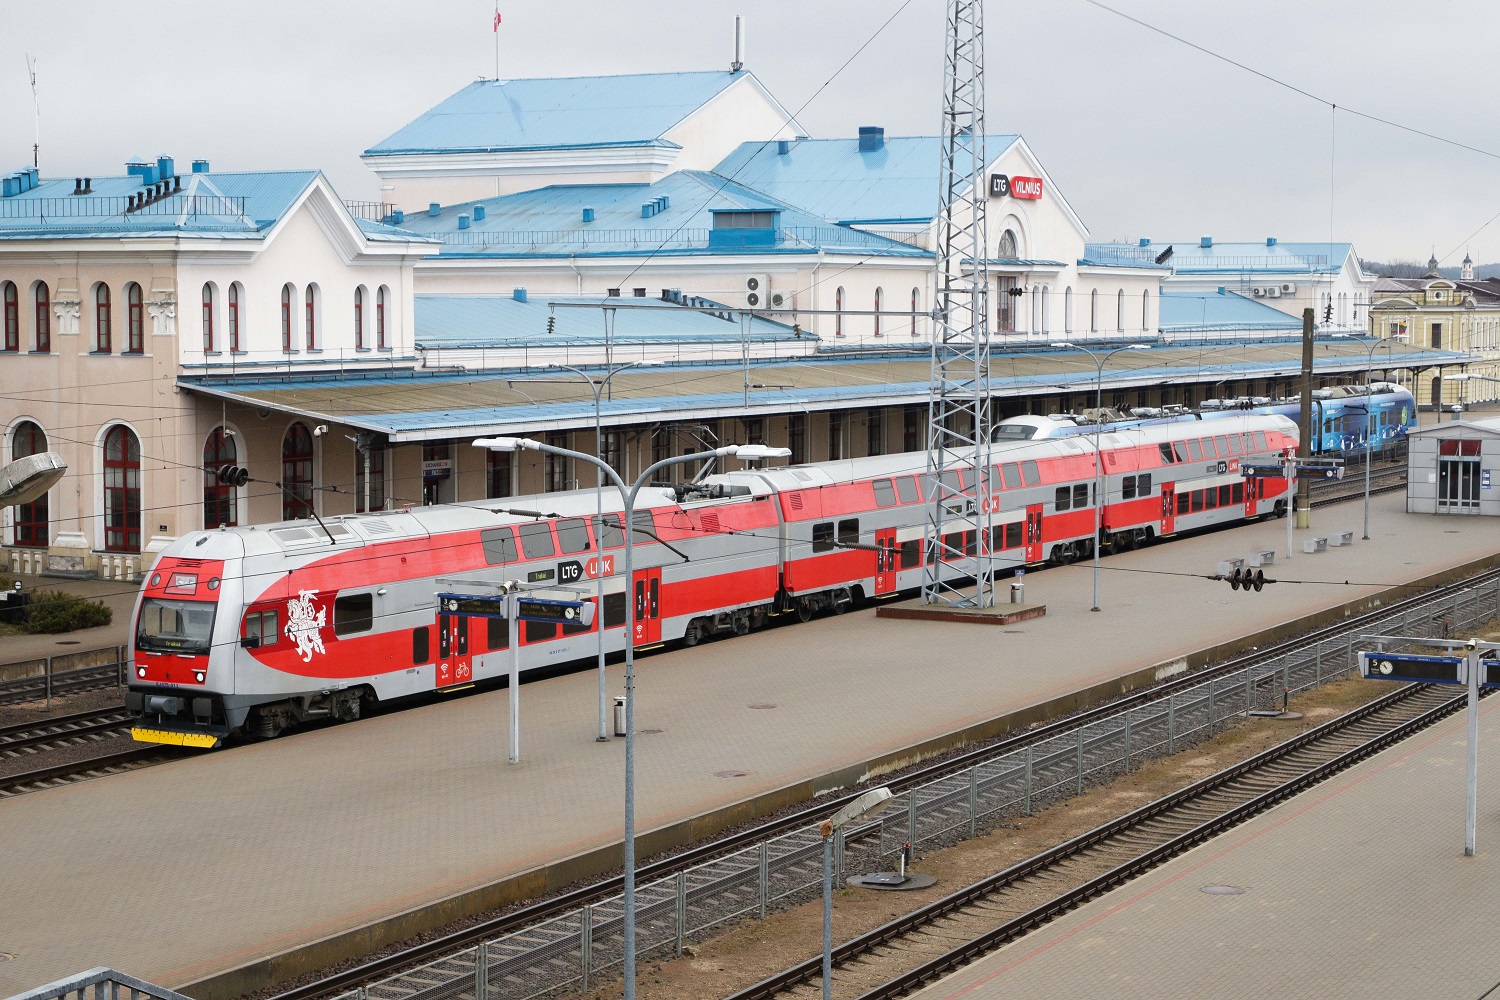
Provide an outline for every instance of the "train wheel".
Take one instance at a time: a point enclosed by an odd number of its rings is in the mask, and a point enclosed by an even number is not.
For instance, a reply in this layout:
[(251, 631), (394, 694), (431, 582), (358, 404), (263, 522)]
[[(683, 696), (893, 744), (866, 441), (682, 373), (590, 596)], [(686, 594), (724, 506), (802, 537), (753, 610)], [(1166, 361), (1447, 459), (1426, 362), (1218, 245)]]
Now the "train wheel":
[(797, 617), (799, 622), (804, 623), (810, 621), (813, 616), (814, 609), (810, 602), (803, 600), (797, 602), (796, 611)]
[(682, 640), (682, 645), (689, 648), (698, 645), (701, 640), (702, 635), (699, 621), (695, 620), (688, 625), (684, 633)]
[(1274, 517), (1281, 518), (1287, 516), (1287, 504), (1285, 500), (1276, 500), (1274, 511)]

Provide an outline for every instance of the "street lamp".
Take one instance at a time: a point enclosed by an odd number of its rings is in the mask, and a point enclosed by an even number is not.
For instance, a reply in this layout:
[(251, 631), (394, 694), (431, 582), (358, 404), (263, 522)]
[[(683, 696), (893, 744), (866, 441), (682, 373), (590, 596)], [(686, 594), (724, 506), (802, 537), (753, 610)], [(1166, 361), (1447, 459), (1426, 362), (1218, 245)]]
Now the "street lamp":
[[(602, 433), (601, 396), (615, 376), (631, 368), (660, 366), (663, 362), (657, 359), (646, 359), (611, 368), (606, 366), (607, 374), (602, 378), (596, 378), (580, 369), (566, 364), (557, 364), (553, 366), (573, 373), (588, 384), (593, 395), (594, 405), (595, 453), (602, 459)], [(602, 625), (598, 637), (597, 663), (598, 685), (598, 742), (608, 742), (607, 711), (606, 639)], [(599, 609), (602, 614), (604, 597), (603, 550), (600, 523), (602, 519), (602, 493), (604, 478), (602, 471), (596, 468), (596, 492), (595, 549), (598, 555), (600, 570), (596, 577)], [(573, 383), (572, 379), (510, 379), (508, 385), (522, 380), (529, 383)]]
[[(635, 816), (634, 761), (634, 714), (633, 709), (635, 604), (630, 595), (633, 589), (634, 505), (640, 490), (663, 468), (697, 461), (707, 457), (702, 453), (667, 458), (647, 467), (628, 488), (617, 471), (597, 457), (525, 438), (496, 437), (476, 439), (471, 446), (506, 452), (537, 451), (577, 460), (593, 465), (612, 482), (620, 494), (623, 507), (621, 528), (625, 538), (623, 572), (627, 595), (624, 643), (625, 661), (625, 713), (626, 719), (624, 845), (624, 1000), (636, 1000)], [(732, 445), (712, 450), (708, 455), (714, 457), (736, 457), (748, 461), (788, 456), (791, 450), (760, 445)], [(601, 631), (605, 628), (601, 605), (597, 620)]]
[(1048, 345), (1055, 349), (1073, 349), (1088, 354), (1096, 365), (1096, 402), (1094, 440), (1096, 455), (1096, 468), (1093, 501), (1095, 515), (1094, 534), (1092, 546), (1093, 554), (1093, 604), (1090, 611), (1099, 612), (1100, 537), (1102, 526), (1102, 476), (1103, 472), (1100, 436), (1102, 427), (1102, 374), (1104, 366), (1112, 355), (1128, 350), (1148, 350), (1150, 345), (1140, 344), (1124, 345), (1114, 348), (1101, 356), (1097, 352), (1070, 342), (1055, 342)]
[(823, 939), (822, 994), (823, 1000), (831, 1000), (832, 964), (832, 850), (833, 834), (848, 824), (871, 817), (883, 810), (894, 795), (889, 788), (883, 786), (865, 792), (822, 823), (819, 828), (823, 843)]

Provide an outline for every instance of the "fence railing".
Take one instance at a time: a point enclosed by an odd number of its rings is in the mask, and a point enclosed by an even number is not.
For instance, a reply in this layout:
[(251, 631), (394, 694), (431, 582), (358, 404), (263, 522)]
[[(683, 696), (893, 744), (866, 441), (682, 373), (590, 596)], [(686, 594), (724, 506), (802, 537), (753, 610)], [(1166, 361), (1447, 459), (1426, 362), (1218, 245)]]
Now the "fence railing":
[[(845, 871), (877, 871), (907, 844), (924, 851), (952, 844), (1123, 775), (1146, 761), (1208, 739), (1231, 721), (1253, 711), (1279, 709), (1283, 696), (1311, 689), (1354, 672), (1361, 647), (1353, 630), (1306, 646), (936, 780), (897, 795), (881, 818), (835, 834), (836, 879), (841, 883)], [(338, 1000), (525, 1000), (565, 989), (588, 990), (623, 961), (623, 900), (618, 895), (341, 996)], [(812, 899), (821, 891), (821, 841), (815, 827), (788, 833), (637, 888), (637, 936), (639, 956), (681, 954), (684, 944), (740, 919), (763, 918), (770, 910)], [(1499, 580), (1397, 611), (1360, 630), (1438, 638), (1500, 614)]]
[(190, 1000), (186, 996), (166, 988), (158, 986), (106, 967), (96, 967), (85, 972), (12, 996), (7, 1000), (143, 1000), (150, 997), (156, 1000)]
[[(242, 219), (245, 214), (246, 198), (239, 196), (170, 194), (153, 201), (138, 201), (132, 196), (95, 196), (16, 198), (0, 200), (0, 219), (36, 219), (40, 221), (62, 218), (117, 218), (148, 216), (185, 216), (190, 219), (200, 216), (220, 218)], [(148, 193), (150, 188), (142, 187), (142, 193)]]

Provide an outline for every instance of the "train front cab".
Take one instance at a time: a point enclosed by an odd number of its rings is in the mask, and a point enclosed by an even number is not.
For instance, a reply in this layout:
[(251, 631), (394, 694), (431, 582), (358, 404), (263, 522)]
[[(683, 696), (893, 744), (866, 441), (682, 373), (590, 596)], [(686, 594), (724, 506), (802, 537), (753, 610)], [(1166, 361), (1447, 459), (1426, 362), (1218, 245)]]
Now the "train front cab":
[(232, 683), (232, 646), (215, 640), (225, 586), (225, 560), (163, 557), (151, 572), (136, 605), (126, 709), (135, 717), (131, 735), (137, 742), (205, 748), (216, 747), (232, 729), (225, 716), (224, 685)]

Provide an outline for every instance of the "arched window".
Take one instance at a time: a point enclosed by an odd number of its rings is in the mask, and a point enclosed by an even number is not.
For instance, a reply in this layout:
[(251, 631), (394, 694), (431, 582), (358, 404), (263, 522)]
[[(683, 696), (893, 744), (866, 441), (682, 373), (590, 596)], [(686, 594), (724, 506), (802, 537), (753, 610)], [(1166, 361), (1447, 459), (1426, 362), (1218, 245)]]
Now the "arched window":
[(125, 353), (136, 354), (144, 353), (144, 334), (143, 299), (141, 287), (138, 283), (132, 282), (126, 286), (127, 312), (127, 345)]
[(1090, 332), (1098, 332), (1098, 289), (1096, 288), (1091, 291), (1090, 304)]
[(309, 517), (312, 509), (313, 463), (313, 437), (306, 425), (295, 421), (286, 432), (282, 443), (283, 521)]
[(1117, 331), (1124, 332), (1125, 291), (1122, 289), (1117, 292), (1117, 310), (1116, 327)]
[(309, 284), (305, 292), (305, 344), (308, 351), (318, 350), (319, 293), (316, 284)]
[(997, 257), (1005, 259), (1017, 259), (1019, 255), (1017, 237), (1013, 230), (1005, 229), (999, 240), (997, 250)]
[(0, 288), (0, 297), (3, 297), (3, 350), (14, 352), (20, 349), (18, 292), (14, 283), (6, 280)]
[[(34, 501), (16, 507), (14, 517), (14, 545), (27, 547), (46, 547), (49, 543), (49, 495), (45, 493)], [(14, 429), (11, 445), (11, 456), (13, 460), (48, 451), (47, 437), (38, 424), (30, 421), (23, 421)]]
[(104, 443), (103, 471), (104, 475), (105, 550), (121, 552), (139, 552), (141, 547), (141, 502), (139, 442), (135, 434), (124, 425), (116, 425), (108, 431)]
[(51, 346), (50, 337), (50, 295), (48, 287), (45, 282), (37, 282), (34, 288), (34, 351), (41, 353), (50, 353)]
[(913, 338), (919, 336), (918, 321), (919, 295), (919, 288), (913, 287), (911, 291), (911, 322), (910, 333)]
[(1142, 311), (1141, 330), (1144, 332), (1150, 330), (1150, 299), (1149, 290), (1143, 290), (1142, 295)]
[(1045, 334), (1050, 332), (1050, 313), (1049, 290), (1048, 286), (1042, 286), (1040, 294), (1040, 331)]
[(874, 294), (874, 312), (873, 333), (875, 337), (882, 337), (881, 320), (881, 315), (883, 292), (883, 288), (877, 287)]
[(281, 298), (281, 319), (282, 351), (289, 353), (294, 350), (293, 312), (294, 290), (292, 284), (287, 284), (282, 287)]
[(215, 309), (215, 289), (212, 283), (204, 283), (202, 291), (202, 316), (203, 350), (207, 353), (212, 353), (215, 349), (214, 313)]
[(235, 526), (237, 522), (236, 488), (218, 482), (218, 473), (221, 468), (236, 464), (237, 451), (234, 439), (221, 427), (216, 428), (208, 437), (203, 450), (204, 499), (203, 514), (203, 527)]
[(386, 286), (382, 286), (377, 290), (376, 307), (376, 332), (377, 348), (384, 351), (388, 346), (386, 330), (386, 311), (388, 292)]
[(1073, 331), (1073, 291), (1070, 285), (1065, 288), (1065, 302), (1064, 317), (1065, 331), (1071, 334)]
[(95, 286), (95, 353), (107, 354), (112, 352), (111, 320), (111, 304), (108, 284), (100, 283)]
[(353, 313), (355, 350), (361, 350), (365, 349), (363, 318), (365, 290), (364, 286), (359, 286), (355, 289), (354, 298), (354, 311)]
[(843, 315), (842, 315), (844, 295), (844, 288), (840, 286), (836, 289), (835, 296), (835, 337), (843, 337)]
[(240, 310), (241, 286), (238, 282), (234, 282), (228, 287), (226, 309), (226, 321), (228, 337), (228, 348), (231, 353), (240, 351)]

